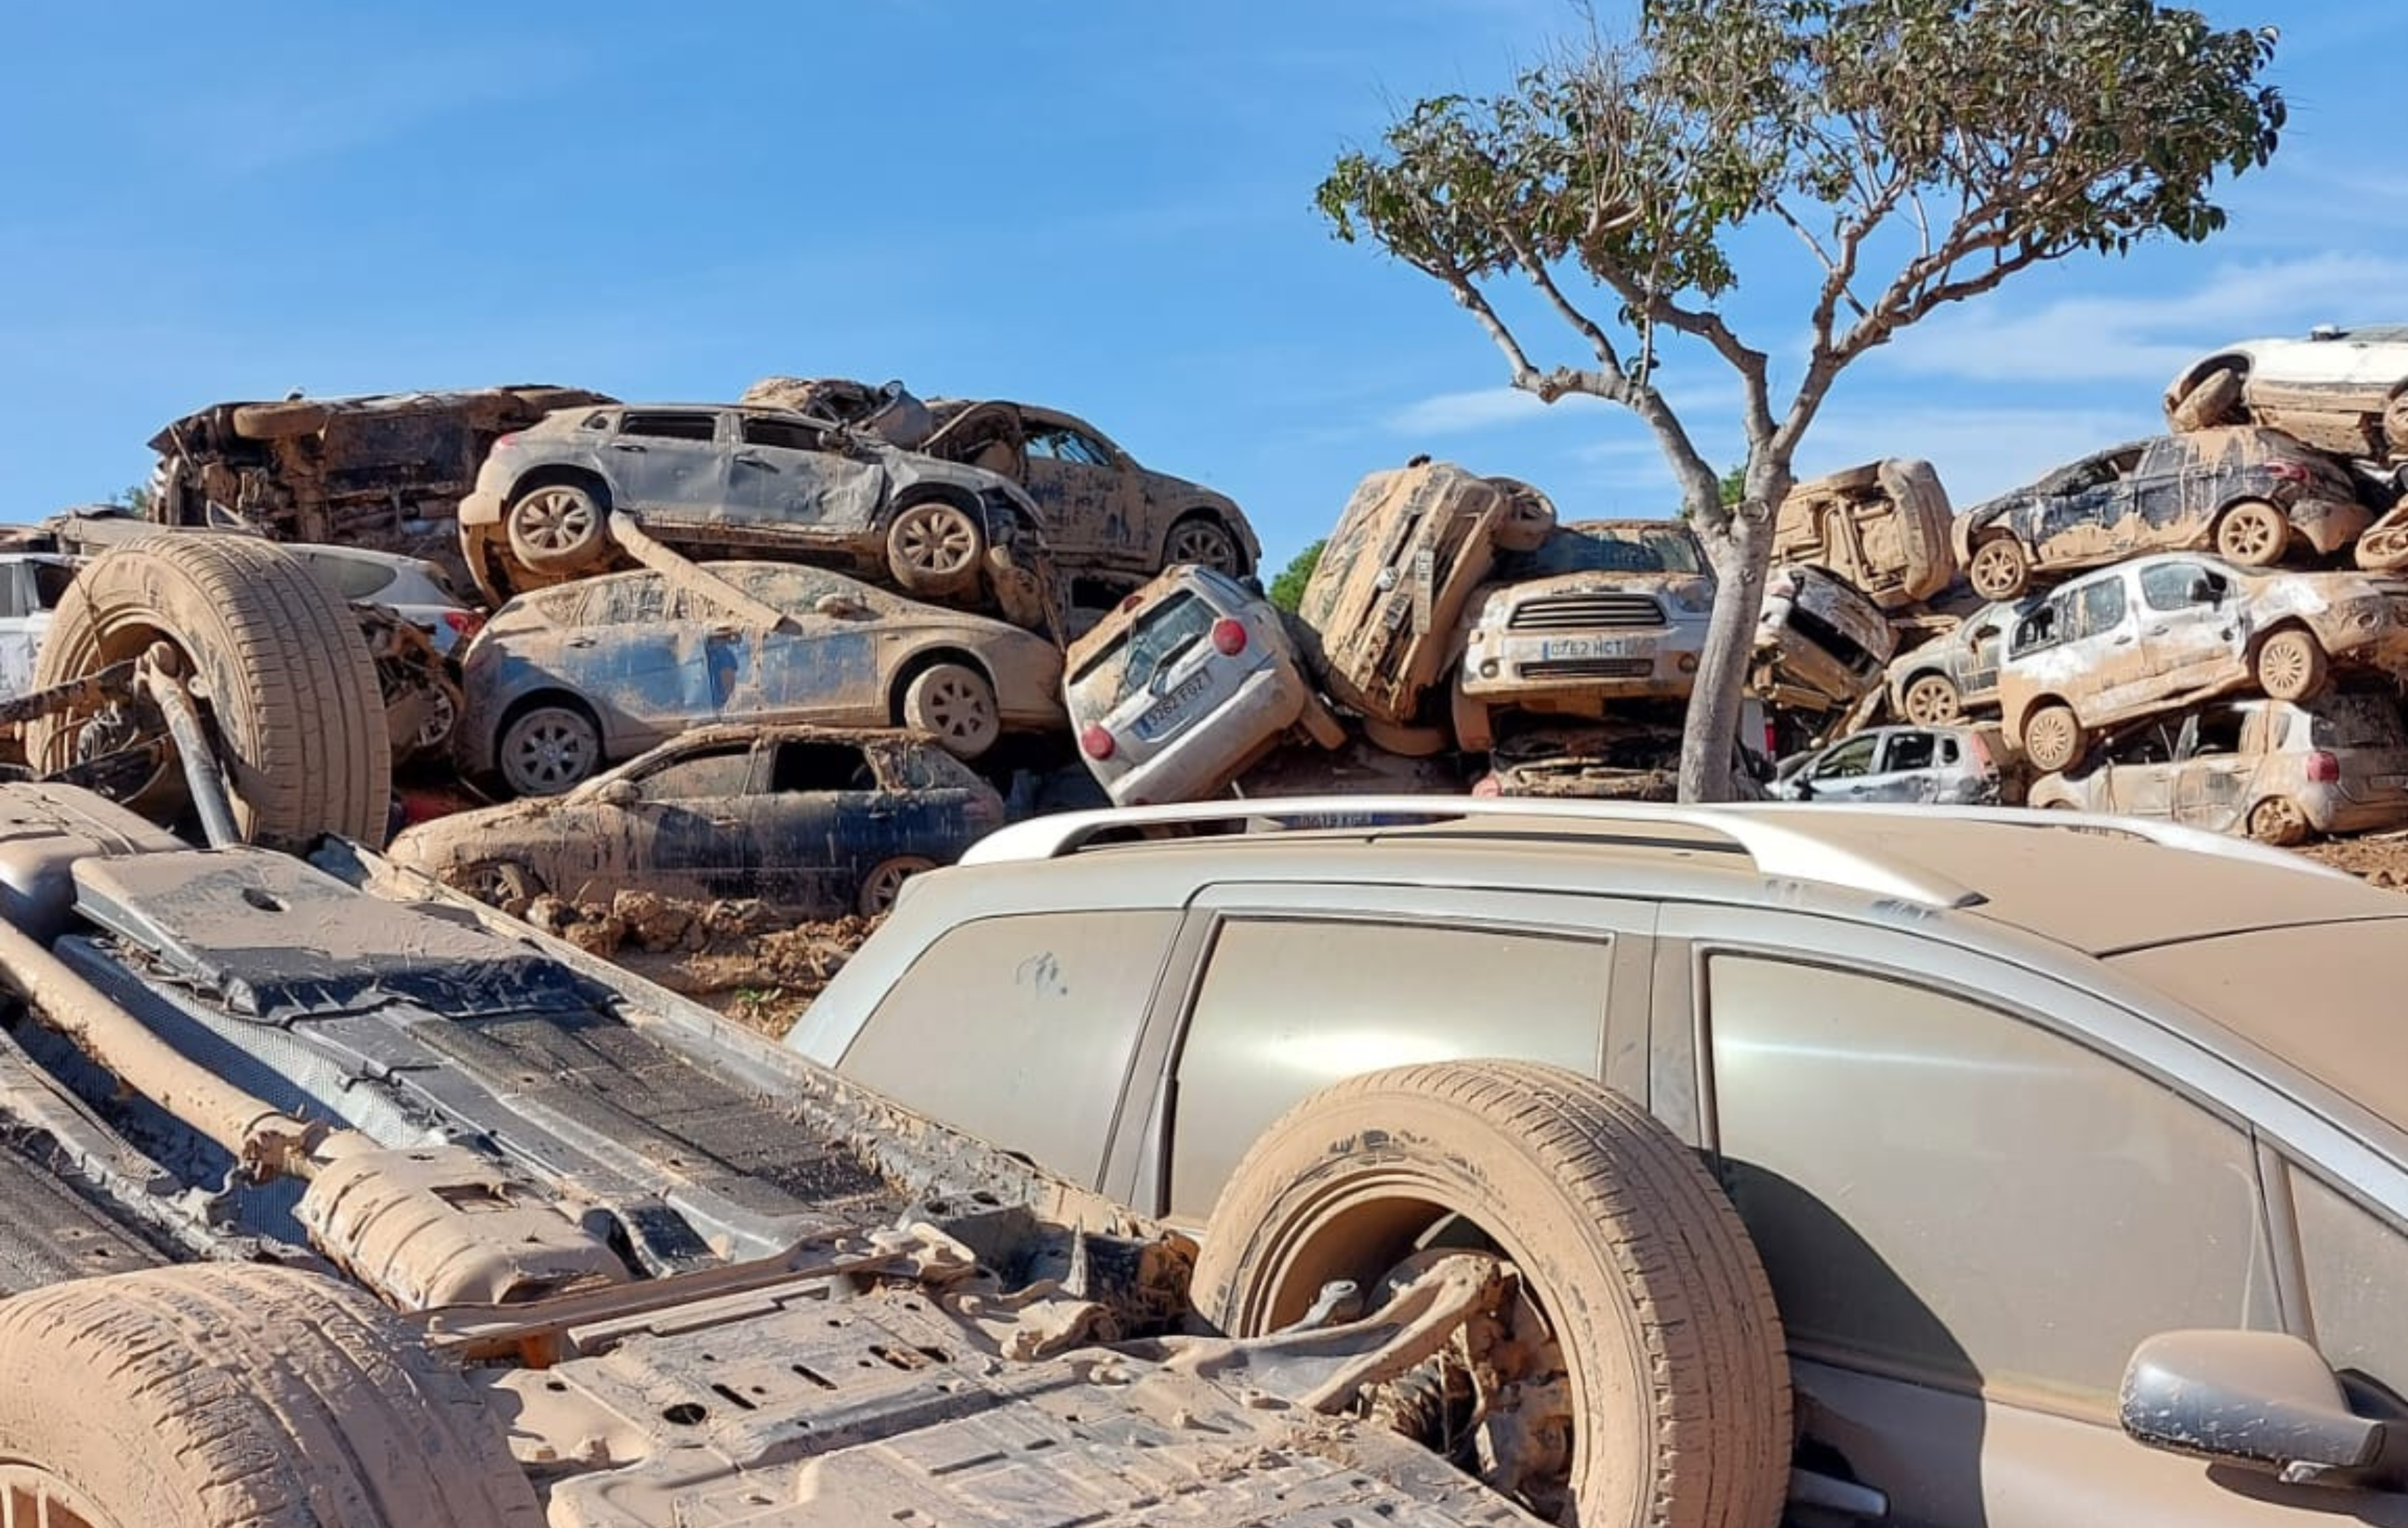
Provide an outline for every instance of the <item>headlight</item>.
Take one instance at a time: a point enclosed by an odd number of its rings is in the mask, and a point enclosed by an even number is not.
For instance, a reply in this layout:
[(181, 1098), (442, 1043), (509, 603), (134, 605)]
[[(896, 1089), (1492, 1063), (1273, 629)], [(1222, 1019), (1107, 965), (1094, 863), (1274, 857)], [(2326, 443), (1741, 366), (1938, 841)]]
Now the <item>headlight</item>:
[(1711, 613), (1713, 602), (1713, 586), (1701, 582), (1678, 584), (1672, 591), (1673, 601), (1684, 612), (1698, 614)]

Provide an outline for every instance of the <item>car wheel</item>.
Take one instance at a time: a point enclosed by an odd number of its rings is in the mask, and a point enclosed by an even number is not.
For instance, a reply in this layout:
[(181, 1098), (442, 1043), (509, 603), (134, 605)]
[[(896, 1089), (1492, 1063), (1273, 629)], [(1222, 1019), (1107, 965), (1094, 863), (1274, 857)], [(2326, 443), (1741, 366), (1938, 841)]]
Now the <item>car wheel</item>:
[(576, 573), (602, 561), (608, 512), (594, 492), (578, 483), (557, 483), (528, 489), (510, 504), (505, 514), (505, 531), (513, 558), (531, 572), (556, 577)]
[(558, 703), (535, 705), (512, 717), (497, 741), (496, 758), (504, 781), (512, 794), (520, 796), (550, 796), (564, 792), (594, 774), (602, 765), (602, 742), (597, 723), (580, 707)]
[(2239, 370), (2224, 366), (2204, 376), (2186, 394), (2170, 403), (2166, 411), (2170, 423), (2177, 432), (2191, 432), (2241, 422), (2241, 405), (2243, 390), (2243, 378)]
[(2011, 534), (1985, 541), (1973, 551), (1966, 574), (1975, 590), (1986, 599), (1994, 602), (2015, 598), (2025, 593), (2029, 582), (2029, 560), (2021, 543)]
[(1443, 727), (1398, 724), (1367, 715), (1360, 723), (1365, 740), (1381, 750), (1402, 757), (1414, 758), (1434, 757), (1446, 752), (1453, 742), (1451, 730)]
[(2218, 520), (2214, 537), (2217, 554), (2229, 561), (2246, 567), (2271, 567), (2279, 561), (2288, 546), (2291, 528), (2287, 518), (2272, 505), (2260, 500), (2243, 500), (2229, 507)]
[(936, 868), (936, 861), (924, 856), (902, 855), (890, 858), (879, 863), (863, 877), (856, 900), (857, 911), (864, 916), (881, 916), (892, 910), (904, 881), (911, 876)]
[(1175, 524), (1166, 541), (1164, 565), (1196, 564), (1234, 577), (1242, 576), (1245, 570), (1243, 554), (1236, 539), (1218, 520), (1197, 514)]
[(261, 441), (280, 441), (316, 434), (325, 426), (331, 415), (325, 405), (306, 399), (245, 405), (234, 409), (231, 419), (234, 434), (244, 439)]
[(1909, 685), (1902, 697), (1902, 707), (1908, 720), (1919, 726), (1933, 727), (1951, 724), (1963, 714), (1962, 698), (1956, 685), (1943, 674), (1923, 674)]
[(1546, 1066), (1484, 1060), (1411, 1066), (1360, 1075), (1315, 1093), (1268, 1130), (1244, 1155), (1212, 1209), (1193, 1283), (1196, 1308), (1231, 1336), (1260, 1337), (1301, 1320), (1329, 1284), (1351, 1279), (1369, 1302), (1449, 1254), (1490, 1264), (1488, 1302), (1436, 1357), (1359, 1391), (1371, 1415), (1455, 1455), (1545, 1521), (1761, 1528), (1780, 1518), (1792, 1449), (1790, 1389), (1779, 1317), (1760, 1261), (1736, 1214), (1698, 1156), (1644, 1110), (1591, 1079)]
[(2080, 759), (2085, 739), (2084, 730), (2071, 708), (2061, 703), (2048, 703), (2027, 716), (2024, 726), (2024, 749), (2032, 765), (2044, 772), (2063, 771)]
[(457, 685), (447, 678), (428, 687), (428, 714), (408, 749), (412, 757), (440, 757), (447, 751), (458, 719), (462, 699)]
[(2288, 627), (2272, 632), (2261, 641), (2255, 661), (2255, 672), (2260, 690), (2271, 699), (2294, 701), (2312, 697), (2323, 687), (2329, 670), (2329, 658), (2312, 633), (2298, 627)]
[(2408, 457), (2408, 391), (2395, 395), (2386, 401), (2383, 420), (2384, 432), (2394, 457)]
[(939, 663), (914, 677), (905, 691), (901, 709), (903, 725), (934, 737), (948, 752), (962, 759), (973, 759), (986, 753), (1000, 737), (1001, 727), (994, 688), (984, 677), (964, 664)]
[(507, 860), (480, 862), (465, 869), (450, 879), (456, 888), (480, 901), (508, 912), (517, 912), (547, 890), (542, 879), (523, 864)]
[(954, 504), (930, 500), (906, 508), (896, 516), (888, 534), (888, 557), (893, 577), (905, 591), (924, 598), (939, 599), (961, 596), (975, 586), (984, 549), (984, 536), (972, 515)]
[(2246, 826), (2250, 837), (2270, 845), (2286, 847), (2300, 843), (2309, 837), (2310, 828), (2303, 810), (2288, 798), (2275, 797), (2258, 802), (2250, 812)]

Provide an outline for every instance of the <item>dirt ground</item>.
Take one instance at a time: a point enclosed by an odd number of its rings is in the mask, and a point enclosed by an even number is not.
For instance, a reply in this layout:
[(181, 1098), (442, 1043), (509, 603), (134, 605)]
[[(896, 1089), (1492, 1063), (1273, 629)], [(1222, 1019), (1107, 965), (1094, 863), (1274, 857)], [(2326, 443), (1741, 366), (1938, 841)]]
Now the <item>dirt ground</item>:
[(2358, 875), (2377, 887), (2408, 891), (2408, 831), (2397, 831), (2348, 839), (2338, 839), (2308, 846), (2301, 852), (2313, 858)]
[(523, 911), (527, 919), (587, 950), (773, 1036), (782, 1036), (874, 927), (874, 920), (853, 915), (827, 922), (791, 922), (749, 901), (682, 901), (642, 891), (622, 891), (609, 906), (574, 906), (553, 897), (538, 898)]

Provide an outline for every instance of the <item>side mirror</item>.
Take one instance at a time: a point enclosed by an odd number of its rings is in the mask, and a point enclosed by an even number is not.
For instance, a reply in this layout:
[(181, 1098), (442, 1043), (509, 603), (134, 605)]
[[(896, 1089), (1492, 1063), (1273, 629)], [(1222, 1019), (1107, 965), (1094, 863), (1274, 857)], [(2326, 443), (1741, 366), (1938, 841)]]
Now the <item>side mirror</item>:
[(602, 786), (596, 793), (596, 800), (602, 804), (617, 808), (631, 808), (640, 803), (641, 796), (638, 786), (631, 780), (614, 779)]
[(2120, 1419), (2125, 1433), (2147, 1446), (2265, 1471), (2290, 1484), (2355, 1484), (2358, 1474), (2376, 1468), (2386, 1453), (2387, 1423), (2352, 1413), (2339, 1378), (2314, 1348), (2295, 1336), (2272, 1333), (2192, 1330), (2162, 1333), (2145, 1340), (2135, 1352), (2122, 1383)]

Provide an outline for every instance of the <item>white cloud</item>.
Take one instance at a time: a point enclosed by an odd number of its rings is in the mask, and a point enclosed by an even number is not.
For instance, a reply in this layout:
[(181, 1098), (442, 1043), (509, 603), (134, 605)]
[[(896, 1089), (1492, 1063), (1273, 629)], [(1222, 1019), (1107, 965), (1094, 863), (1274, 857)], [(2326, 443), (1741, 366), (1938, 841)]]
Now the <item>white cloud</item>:
[(2152, 397), (2132, 408), (1993, 409), (1928, 405), (1888, 410), (1866, 403), (1827, 413), (1808, 435), (1796, 473), (1802, 480), (1884, 456), (1919, 456), (1933, 462), (1955, 507), (1961, 509), (2034, 480), (2061, 464), (2163, 429)]
[(1509, 387), (1444, 393), (1422, 398), (1390, 414), (1384, 424), (1393, 433), (1436, 435), (1469, 433), (1542, 416), (1550, 407), (1534, 395)]

